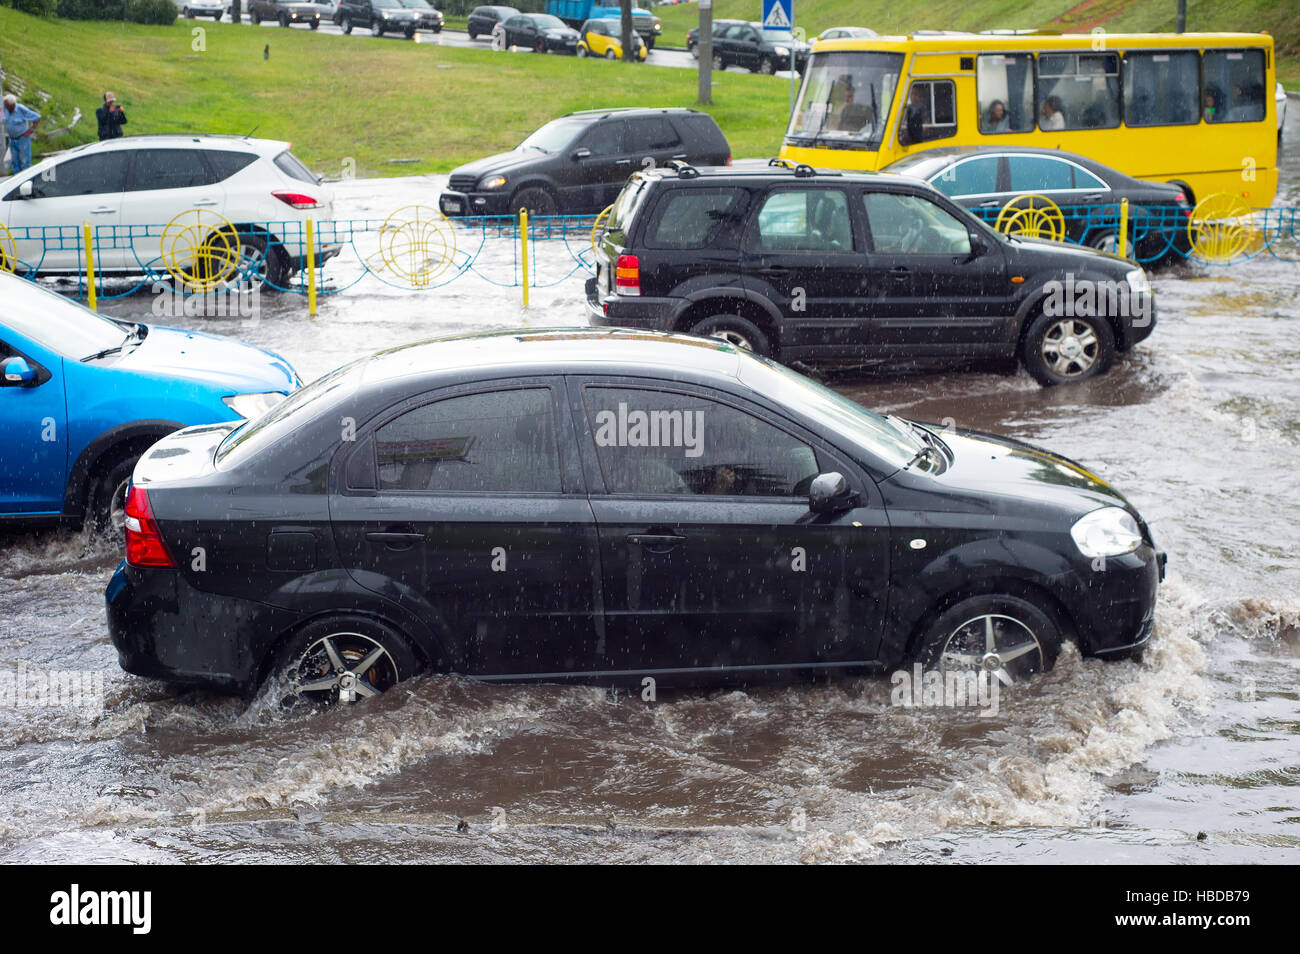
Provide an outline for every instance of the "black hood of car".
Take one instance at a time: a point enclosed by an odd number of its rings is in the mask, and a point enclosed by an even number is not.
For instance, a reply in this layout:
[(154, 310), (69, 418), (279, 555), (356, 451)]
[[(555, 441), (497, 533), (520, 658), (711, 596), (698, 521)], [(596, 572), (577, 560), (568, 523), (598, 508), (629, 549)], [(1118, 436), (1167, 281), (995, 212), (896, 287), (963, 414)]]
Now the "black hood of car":
[(1072, 460), (1022, 442), (976, 431), (932, 428), (951, 449), (954, 460), (944, 471), (926, 479), (932, 480), (934, 489), (959, 495), (969, 491), (973, 496), (1000, 495), (1066, 512), (1073, 519), (1102, 507), (1115, 506), (1137, 514), (1124, 496), (1099, 477)]
[(547, 36), (563, 38), (578, 38), (578, 33), (575, 29), (567, 27), (549, 28), (543, 31)]
[(450, 175), (455, 176), (473, 176), (477, 179), (494, 174), (508, 174), (510, 171), (551, 159), (553, 155), (533, 149), (518, 149), (502, 153), (479, 159), (456, 168)]
[(1128, 272), (1140, 266), (1116, 254), (1093, 249), (1070, 242), (1020, 236), (1011, 236), (1006, 238), (1012, 246), (1014, 256), (1028, 256), (1028, 261), (1018, 263), (1018, 267), (1033, 264), (1033, 260), (1042, 257), (1044, 265), (1064, 266), (1067, 262), (1081, 271), (1092, 268), (1115, 273), (1121, 278)]

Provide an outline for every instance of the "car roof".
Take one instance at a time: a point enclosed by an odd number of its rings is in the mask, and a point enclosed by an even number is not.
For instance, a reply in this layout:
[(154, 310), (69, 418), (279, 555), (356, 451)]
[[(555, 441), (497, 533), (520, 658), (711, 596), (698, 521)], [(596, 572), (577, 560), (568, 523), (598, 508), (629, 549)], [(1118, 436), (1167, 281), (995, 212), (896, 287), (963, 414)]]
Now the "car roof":
[(140, 134), (85, 144), (57, 153), (57, 158), (68, 158), (72, 156), (124, 149), (133, 149), (147, 147), (172, 148), (195, 147), (227, 150), (233, 147), (240, 146), (264, 156), (274, 156), (292, 147), (292, 142), (251, 138), (246, 136), (218, 134)]
[(609, 374), (636, 374), (651, 370), (678, 376), (683, 373), (737, 379), (742, 352), (725, 341), (671, 333), (631, 329), (582, 327), (578, 328), (522, 329), (429, 339), (389, 349), (373, 355), (364, 366), (364, 385), (378, 385), (404, 377), (478, 372), (533, 374), (590, 371)]
[(707, 115), (698, 110), (685, 107), (614, 107), (610, 108), (581, 110), (568, 113), (559, 118), (579, 117), (596, 119), (611, 116), (647, 115), (673, 114), (678, 115), (686, 114)]
[(954, 158), (964, 158), (983, 154), (994, 155), (1015, 154), (1048, 156), (1072, 161), (1093, 171), (1112, 176), (1124, 176), (1120, 172), (1084, 155), (1051, 148), (1013, 145), (1000, 146), (996, 145), (964, 145), (933, 148), (910, 156), (898, 163), (921, 164), (927, 159)]

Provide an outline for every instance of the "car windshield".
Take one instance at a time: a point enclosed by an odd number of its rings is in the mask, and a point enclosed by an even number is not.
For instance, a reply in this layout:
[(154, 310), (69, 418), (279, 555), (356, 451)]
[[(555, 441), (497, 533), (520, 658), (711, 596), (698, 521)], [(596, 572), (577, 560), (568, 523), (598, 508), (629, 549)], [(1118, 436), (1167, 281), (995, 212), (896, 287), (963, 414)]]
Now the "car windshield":
[(793, 35), (789, 30), (761, 30), (760, 34), (764, 40), (769, 42), (792, 43), (796, 41)]
[(128, 328), (117, 322), (99, 315), (84, 306), (27, 280), (4, 276), (0, 298), (0, 333), (10, 330), (64, 356), (80, 360), (124, 344), (128, 338)]
[(560, 19), (554, 16), (542, 14), (538, 14), (531, 18), (536, 26), (540, 29), (544, 30), (555, 29), (562, 29), (566, 26)]
[(400, 6), (408, 9), (421, 10), (429, 10), (431, 7), (427, 0), (399, 0)]
[(891, 467), (903, 468), (928, 446), (919, 436), (901, 423), (897, 424), (828, 388), (775, 362), (756, 357), (740, 363), (739, 376), (742, 382), (771, 399), (806, 415), (825, 427), (854, 441)]
[(558, 153), (570, 145), (590, 124), (590, 120), (571, 118), (551, 121), (526, 138), (520, 145), (519, 149), (533, 149), (550, 154)]
[(874, 151), (879, 149), (897, 85), (903, 58), (902, 54), (853, 51), (817, 53), (812, 57), (787, 134), (789, 138), (831, 143), (840, 146), (854, 145)]

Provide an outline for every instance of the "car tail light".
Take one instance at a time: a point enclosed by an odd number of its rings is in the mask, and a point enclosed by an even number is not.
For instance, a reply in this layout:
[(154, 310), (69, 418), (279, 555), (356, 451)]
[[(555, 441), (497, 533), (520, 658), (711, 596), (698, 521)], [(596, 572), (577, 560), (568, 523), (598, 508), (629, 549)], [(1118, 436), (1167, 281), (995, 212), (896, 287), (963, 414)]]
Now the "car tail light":
[(273, 191), (273, 196), (293, 208), (301, 210), (318, 208), (322, 205), (317, 199), (307, 194), (285, 191)]
[(637, 256), (629, 255), (620, 255), (617, 260), (616, 267), (615, 290), (617, 294), (628, 296), (639, 296), (641, 291), (640, 285), (639, 260)]
[(1185, 193), (1180, 191), (1175, 197), (1175, 202), (1179, 204), (1186, 204), (1187, 201)]
[(733, 158), (731, 154), (729, 154), (725, 162), (725, 166), (731, 166), (733, 163)]
[(145, 489), (132, 485), (128, 493), (125, 508), (125, 532), (126, 560), (129, 565), (140, 567), (156, 567), (175, 568), (176, 564), (165, 546), (156, 522), (153, 517)]

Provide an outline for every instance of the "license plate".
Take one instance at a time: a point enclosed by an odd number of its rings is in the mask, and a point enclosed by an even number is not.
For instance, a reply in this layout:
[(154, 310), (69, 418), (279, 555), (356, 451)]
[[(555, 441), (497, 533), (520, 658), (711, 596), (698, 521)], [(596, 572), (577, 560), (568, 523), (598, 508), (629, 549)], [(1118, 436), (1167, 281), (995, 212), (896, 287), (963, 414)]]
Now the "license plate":
[(451, 200), (444, 201), (444, 206), (447, 211), (453, 212), (457, 212), (461, 211), (461, 204), (459, 201)]

